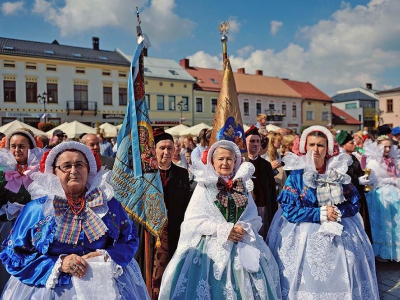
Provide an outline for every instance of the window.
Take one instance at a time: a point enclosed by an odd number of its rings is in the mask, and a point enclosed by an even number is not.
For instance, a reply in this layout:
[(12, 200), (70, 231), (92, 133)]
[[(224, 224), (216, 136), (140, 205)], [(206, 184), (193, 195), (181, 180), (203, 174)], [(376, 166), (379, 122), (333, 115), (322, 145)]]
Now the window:
[(286, 116), (286, 104), (282, 104), (282, 115), (285, 116)]
[(57, 66), (52, 64), (47, 64), (46, 66), (46, 70), (48, 71), (52, 71), (56, 72), (57, 70)]
[(3, 46), (3, 49), (8, 50), (14, 50), (16, 49), (12, 46)]
[(203, 99), (201, 98), (196, 98), (196, 112), (203, 112)]
[(249, 104), (248, 102), (244, 102), (243, 104), (244, 110), (244, 116), (249, 116)]
[(275, 106), (274, 103), (270, 103), (269, 105), (269, 109), (270, 111), (274, 111), (275, 110)]
[(173, 75), (180, 75), (174, 70), (169, 70), (169, 72)]
[(329, 121), (329, 112), (327, 111), (323, 111), (322, 114), (322, 121)]
[(262, 110), (262, 108), (261, 103), (256, 103), (256, 115), (261, 114)]
[(393, 112), (393, 99), (388, 99), (386, 100), (387, 104), (387, 112)]
[(297, 108), (296, 104), (293, 104), (292, 107), (292, 117), (297, 117)]
[(168, 97), (169, 109), (170, 111), (174, 111), (175, 109), (175, 96), (170, 96)]
[(119, 71), (118, 76), (121, 77), (126, 78), (127, 77), (126, 72), (122, 71)]
[(16, 102), (16, 82), (14, 81), (3, 81), (4, 91), (4, 102)]
[(88, 108), (88, 86), (86, 85), (74, 85), (74, 108), (77, 110), (87, 110)]
[(37, 89), (37, 83), (35, 82), (26, 82), (26, 102), (37, 102), (37, 94), (38, 96)]
[(217, 103), (218, 99), (211, 99), (211, 112), (214, 113), (215, 113), (217, 105)]
[(52, 50), (46, 50), (44, 51), (46, 55), (47, 54), (53, 55), (54, 53), (54, 51)]
[(85, 74), (85, 68), (83, 67), (76, 67), (76, 73), (79, 74)]
[(144, 98), (147, 109), (148, 110), (150, 110), (150, 96), (147, 94), (145, 94)]
[(211, 82), (215, 84), (218, 84), (218, 81), (213, 78), (210, 78)]
[(127, 105), (127, 88), (119, 87), (119, 105)]
[(182, 99), (182, 111), (188, 111), (188, 109), (189, 97), (183, 96)]
[(105, 87), (104, 85), (103, 90), (103, 104), (106, 105), (112, 105), (112, 87)]
[(349, 103), (345, 104), (345, 109), (352, 109), (357, 108), (357, 103)]
[(3, 67), (6, 68), (15, 68), (16, 66), (15, 61), (9, 60), (4, 60), (3, 63)]
[(152, 73), (149, 68), (145, 67), (144, 68), (144, 72), (151, 73)]
[(162, 95), (157, 95), (157, 110), (164, 110), (164, 96)]
[(100, 60), (106, 61), (109, 59), (107, 57), (103, 56), (99, 56)]
[(314, 111), (306, 111), (306, 120), (314, 120)]
[(111, 76), (111, 70), (102, 70), (102, 75), (105, 76)]
[(58, 103), (58, 85), (53, 83), (47, 83), (47, 98), (49, 103)]
[(81, 56), (81, 54), (77, 53), (73, 53), (73, 56), (77, 58), (80, 58)]
[(26, 62), (25, 67), (27, 70), (36, 70), (37, 68), (36, 63), (32, 62)]

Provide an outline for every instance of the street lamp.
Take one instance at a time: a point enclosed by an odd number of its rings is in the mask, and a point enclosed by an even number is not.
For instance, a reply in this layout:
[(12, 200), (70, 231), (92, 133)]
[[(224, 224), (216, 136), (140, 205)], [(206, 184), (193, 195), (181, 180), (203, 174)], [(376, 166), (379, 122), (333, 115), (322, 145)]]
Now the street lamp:
[(45, 93), (47, 92), (42, 92), (44, 93), (40, 94), (37, 96), (38, 102), (39, 103), (44, 105), (44, 120), (46, 123), (46, 116), (47, 118), (46, 111), (46, 106), (47, 100), (46, 102), (47, 98), (50, 102), (52, 101), (52, 97), (47, 97), (49, 96)]
[(178, 104), (177, 102), (177, 106), (181, 113), (180, 123), (181, 125), (183, 120), (182, 115), (183, 105), (183, 101), (181, 100)]

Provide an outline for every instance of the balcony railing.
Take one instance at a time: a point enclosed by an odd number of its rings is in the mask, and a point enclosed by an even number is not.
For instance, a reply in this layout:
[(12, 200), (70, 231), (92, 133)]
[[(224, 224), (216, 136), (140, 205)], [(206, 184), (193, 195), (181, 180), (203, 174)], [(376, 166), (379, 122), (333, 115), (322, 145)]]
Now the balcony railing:
[(267, 115), (267, 121), (272, 122), (270, 121), (282, 122), (284, 117), (286, 116), (282, 115)]
[(90, 112), (94, 112), (94, 115), (97, 115), (97, 102), (93, 101), (85, 101), (87, 102), (81, 101), (67, 101), (67, 115), (69, 115), (70, 111), (81, 111), (81, 115), (83, 115), (85, 111)]

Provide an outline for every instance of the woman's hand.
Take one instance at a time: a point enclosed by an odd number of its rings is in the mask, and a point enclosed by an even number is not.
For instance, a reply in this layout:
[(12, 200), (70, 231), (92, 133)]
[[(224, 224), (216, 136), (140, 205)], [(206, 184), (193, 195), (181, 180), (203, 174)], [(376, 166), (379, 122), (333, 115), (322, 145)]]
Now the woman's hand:
[(62, 258), (62, 263), (60, 269), (59, 267), (59, 271), (69, 274), (72, 276), (75, 276), (79, 278), (83, 278), (86, 275), (87, 263), (84, 258), (79, 256), (75, 254), (71, 254)]
[(275, 160), (271, 162), (272, 169), (275, 169), (280, 167), (281, 166), (279, 162), (280, 161)]
[[(91, 252), (83, 256), (82, 257), (82, 258), (87, 259), (94, 257), (101, 256), (102, 254), (103, 253), (97, 251), (95, 252)], [(105, 263), (108, 259), (108, 255), (107, 254), (104, 258)]]
[(335, 211), (335, 207), (333, 206), (327, 206), (327, 216), (328, 220), (333, 221), (335, 221), (336, 222), (338, 217), (338, 213)]
[(228, 240), (235, 243), (241, 241), (246, 233), (246, 231), (239, 225), (235, 225), (232, 229), (228, 237)]

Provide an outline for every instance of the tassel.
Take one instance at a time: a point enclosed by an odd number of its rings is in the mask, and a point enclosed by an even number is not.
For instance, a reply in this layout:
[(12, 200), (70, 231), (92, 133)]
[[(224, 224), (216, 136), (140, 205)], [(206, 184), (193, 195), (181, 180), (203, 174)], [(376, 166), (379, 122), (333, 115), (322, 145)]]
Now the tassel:
[(162, 247), (161, 246), (161, 241), (159, 235), (156, 240), (156, 248)]

